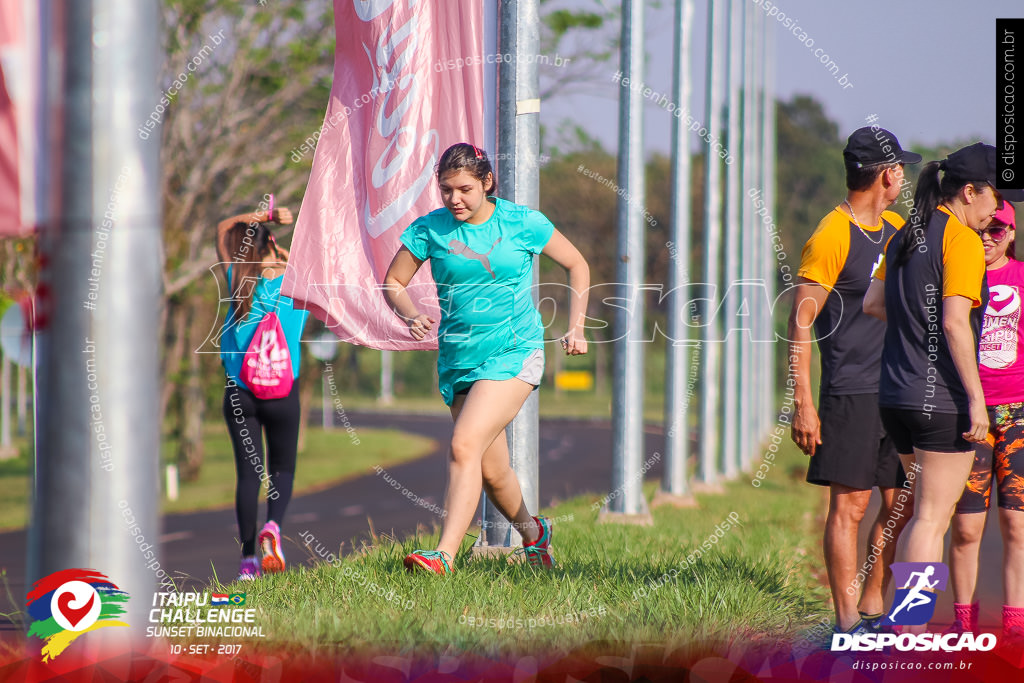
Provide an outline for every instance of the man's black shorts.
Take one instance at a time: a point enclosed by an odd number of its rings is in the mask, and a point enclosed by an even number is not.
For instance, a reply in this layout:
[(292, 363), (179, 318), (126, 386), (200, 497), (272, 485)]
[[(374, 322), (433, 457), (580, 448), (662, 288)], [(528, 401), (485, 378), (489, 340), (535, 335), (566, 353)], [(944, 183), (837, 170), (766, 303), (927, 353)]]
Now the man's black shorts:
[(905, 475), (894, 445), (884, 430), (879, 413), (877, 394), (825, 395), (820, 398), (818, 411), (821, 424), (821, 443), (811, 457), (806, 480), (811, 483), (821, 485), (840, 484), (854, 489), (869, 490), (875, 487), (894, 488), (904, 486)]

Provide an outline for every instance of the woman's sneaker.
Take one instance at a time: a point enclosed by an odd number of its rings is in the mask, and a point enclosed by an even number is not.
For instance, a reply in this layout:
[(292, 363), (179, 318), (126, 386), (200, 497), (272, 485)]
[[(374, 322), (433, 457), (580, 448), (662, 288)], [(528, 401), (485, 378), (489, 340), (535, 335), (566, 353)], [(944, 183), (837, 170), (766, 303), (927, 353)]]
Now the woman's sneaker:
[(867, 614), (863, 612), (859, 612), (860, 617), (863, 624), (870, 632), (889, 634), (896, 634), (897, 632), (893, 626), (884, 623), (886, 613), (872, 614)]
[(534, 517), (540, 531), (540, 535), (538, 539), (532, 543), (528, 544), (524, 543), (523, 550), (529, 563), (535, 567), (551, 568), (555, 566), (555, 562), (549, 550), (552, 534), (552, 528), (549, 520), (545, 517)]
[(453, 571), (451, 567), (451, 557), (446, 552), (437, 550), (415, 550), (404, 558), (404, 565), (407, 571), (412, 572), (419, 570), (429, 571), (438, 574), (451, 574)]
[(236, 581), (249, 581), (257, 579), (261, 576), (260, 564), (254, 555), (249, 557), (242, 557), (240, 565), (239, 574)]
[(271, 520), (266, 523), (259, 535), (263, 555), (262, 562), (262, 570), (266, 573), (276, 573), (285, 571), (285, 560), (281, 544), (280, 528), (278, 524)]

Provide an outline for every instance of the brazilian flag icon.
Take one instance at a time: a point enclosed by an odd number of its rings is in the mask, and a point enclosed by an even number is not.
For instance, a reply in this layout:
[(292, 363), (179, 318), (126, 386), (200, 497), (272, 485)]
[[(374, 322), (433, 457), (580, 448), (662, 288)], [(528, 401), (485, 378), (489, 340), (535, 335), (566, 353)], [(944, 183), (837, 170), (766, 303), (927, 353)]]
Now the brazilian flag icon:
[(246, 593), (236, 593), (234, 594), (230, 594), (229, 599), (230, 603), (236, 606), (240, 606), (245, 604), (246, 598)]

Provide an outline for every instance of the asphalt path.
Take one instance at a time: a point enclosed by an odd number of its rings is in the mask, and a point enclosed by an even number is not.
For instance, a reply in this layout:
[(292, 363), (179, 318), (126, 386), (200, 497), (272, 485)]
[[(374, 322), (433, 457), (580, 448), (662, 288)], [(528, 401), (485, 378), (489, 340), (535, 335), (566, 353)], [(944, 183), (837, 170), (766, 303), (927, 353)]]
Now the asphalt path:
[[(446, 450), (453, 422), (445, 415), (407, 415), (349, 412), (347, 416), (353, 428), (391, 428), (436, 439), (439, 449), (425, 457), (353, 479), (316, 492), (292, 498), (282, 530), (284, 551), (289, 564), (320, 561), (303, 543), (313, 535), (312, 547), (321, 547), (324, 553), (348, 553), (370, 539), (372, 533), (403, 537), (415, 532), (417, 526), (431, 527), (441, 519), (423, 505), (441, 506), (446, 480)], [(609, 492), (612, 468), (611, 425), (606, 421), (547, 419), (540, 421), (540, 502), (545, 508), (575, 496), (591, 493), (597, 501)], [(238, 570), (239, 552), (234, 508), (162, 516), (160, 541), (162, 566), (186, 588), (203, 586), (216, 575), (222, 580), (233, 579)], [(6, 570), (7, 588), (16, 601), (26, 594), (25, 530), (0, 534), (0, 568)], [(662, 453), (664, 441), (660, 428), (647, 428), (644, 460), (651, 463), (647, 479), (661, 478), (661, 459), (651, 460), (653, 453)], [(384, 474), (412, 493), (408, 498), (384, 479)], [(7, 596), (0, 594), (0, 613), (9, 611)], [(338, 438), (347, 438), (345, 430), (338, 429)], [(261, 505), (260, 524), (266, 512), (265, 505)], [(302, 467), (301, 453), (297, 467)]]

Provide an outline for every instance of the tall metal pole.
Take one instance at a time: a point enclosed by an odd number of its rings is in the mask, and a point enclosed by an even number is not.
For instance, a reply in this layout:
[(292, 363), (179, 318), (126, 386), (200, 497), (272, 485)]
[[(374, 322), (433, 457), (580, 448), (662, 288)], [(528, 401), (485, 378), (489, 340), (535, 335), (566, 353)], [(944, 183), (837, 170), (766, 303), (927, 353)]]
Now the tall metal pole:
[[(761, 190), (761, 199), (767, 202), (766, 171), (767, 160), (766, 133), (767, 99), (765, 94), (767, 65), (766, 60), (767, 33), (770, 29), (766, 22), (761, 22), (761, 41), (759, 47), (759, 88), (757, 93), (759, 117), (756, 124), (758, 128), (758, 154), (760, 158), (755, 183), (757, 188)], [(775, 344), (759, 343), (755, 345), (755, 372), (757, 376), (758, 391), (755, 395), (756, 408), (754, 418), (755, 432), (758, 436), (759, 451), (772, 418), (768, 413), (770, 407), (766, 398), (771, 390), (771, 384), (767, 369), (768, 357), (775, 353)], [(770, 288), (771, 266), (769, 261), (771, 257), (769, 237), (763, 219), (757, 222), (757, 249), (754, 254), (756, 270), (759, 278), (765, 282), (766, 288)], [(772, 315), (770, 311), (761, 311), (758, 320), (759, 335), (766, 339), (771, 328)], [(770, 208), (766, 207), (766, 215), (774, 220)], [(764, 453), (757, 453), (759, 457)]]
[[(717, 318), (717, 302), (722, 294), (721, 281), (721, 164), (718, 152), (711, 142), (705, 142), (705, 245), (704, 282), (708, 288), (707, 299), (702, 318), (702, 350), (705, 357), (701, 367), (700, 464), (696, 481), (706, 489), (715, 490), (719, 483), (718, 456), (721, 446), (719, 386), (720, 378), (720, 336), (721, 323)], [(708, 3), (708, 14), (705, 124), (711, 140), (721, 142), (722, 74), (722, 11), (714, 1)]]
[[(690, 392), (689, 388), (690, 358), (699, 359), (700, 347), (690, 345), (687, 285), (691, 279), (689, 268), (691, 248), (691, 179), (690, 136), (681, 116), (674, 116), (672, 123), (672, 215), (670, 260), (668, 271), (668, 336), (666, 366), (665, 433), (665, 461), (662, 484), (654, 504), (672, 501), (675, 505), (696, 505), (688, 482), (688, 464), (690, 448)], [(677, 112), (689, 111), (691, 90), (690, 55), (692, 44), (693, 0), (676, 0), (675, 9), (673, 63), (673, 95)]]
[[(764, 76), (762, 96), (764, 109), (762, 139), (763, 147), (763, 177), (764, 197), (768, 214), (775, 220), (775, 160), (776, 110), (774, 90), (775, 50), (774, 23), (765, 21), (763, 66)], [(776, 344), (767, 345), (762, 371), (764, 375), (764, 388), (762, 396), (762, 413), (764, 421), (760, 434), (765, 435), (775, 420), (776, 352)], [(775, 297), (776, 273), (775, 260), (770, 249), (766, 248), (762, 261), (770, 299), (774, 301)], [(774, 338), (774, 318), (769, 314), (766, 321), (766, 333), (770, 338)]]
[[(759, 138), (758, 121), (758, 101), (756, 97), (756, 69), (755, 56), (761, 43), (757, 29), (757, 13), (750, 5), (744, 5), (745, 27), (744, 56), (743, 133), (743, 191), (740, 198), (742, 235), (738, 245), (741, 250), (741, 277), (746, 280), (758, 280), (755, 268), (759, 230), (749, 192), (755, 185), (760, 156), (757, 142)], [(766, 313), (761, 306), (756, 306), (750, 313), (750, 332), (741, 336), (740, 361), (741, 392), (745, 396), (759, 396), (761, 391), (757, 376), (754, 372), (753, 356), (758, 332), (758, 318)], [(753, 418), (754, 406), (750, 400), (742, 400), (740, 404), (740, 466), (743, 471), (749, 471), (756, 444), (760, 443)]]
[(626, 78), (631, 84), (644, 82), (644, 0), (625, 0), (622, 5), (622, 16), (620, 69), (623, 75), (619, 98), (618, 184), (621, 192), (618, 204), (617, 289), (623, 306), (617, 309), (614, 322), (613, 395), (612, 411), (613, 441), (612, 492), (622, 494), (611, 497), (602, 520), (650, 522), (650, 518), (643, 492), (641, 464), (644, 451), (643, 416), (644, 378), (644, 356), (647, 346), (644, 342), (644, 215), (645, 188), (643, 150), (643, 107), (642, 88), (626, 86)]
[[(539, 73), (536, 60), (522, 57), (537, 55), (540, 50), (539, 0), (501, 0), (499, 8), (499, 54), (516, 56), (513, 62), (503, 61), (498, 67), (498, 132), (496, 162), (499, 196), (534, 209), (539, 209), (539, 116), (540, 106)], [(539, 507), (539, 408), (537, 392), (531, 392), (521, 410), (505, 431), (512, 464), (522, 489), (524, 501), (530, 511), (536, 513)], [(478, 545), (507, 548), (519, 543), (520, 535), (485, 497), (483, 508), (483, 528)], [(537, 281), (536, 267), (533, 278)]]
[(28, 552), (28, 575), (31, 582), (62, 569), (97, 568), (131, 596), (124, 620), (136, 628), (107, 628), (94, 635), (101, 641), (140, 637), (158, 580), (157, 569), (141, 547), (143, 537), (159, 561), (158, 488), (158, 355), (162, 268), (159, 146), (139, 139), (135, 131), (154, 106), (153, 87), (158, 80), (159, 8), (156, 2), (121, 3), (114, 0), (56, 0), (45, 5), (54, 10), (48, 36), (64, 36), (66, 51), (52, 50), (63, 62), (63, 101), (58, 102), (60, 155), (58, 204), (48, 216), (40, 235), (44, 280), (50, 285), (49, 327), (41, 334), (37, 465)]
[(728, 0), (728, 79), (727, 100), (728, 126), (727, 145), (732, 162), (726, 166), (726, 199), (724, 287), (721, 294), (725, 340), (723, 346), (722, 473), (726, 480), (735, 480), (739, 471), (739, 334), (734, 331), (738, 323), (736, 294), (740, 291), (735, 287), (740, 278), (740, 203), (743, 199), (740, 184), (740, 166), (744, 161), (740, 138), (740, 120), (743, 43), (743, 9), (737, 0)]

